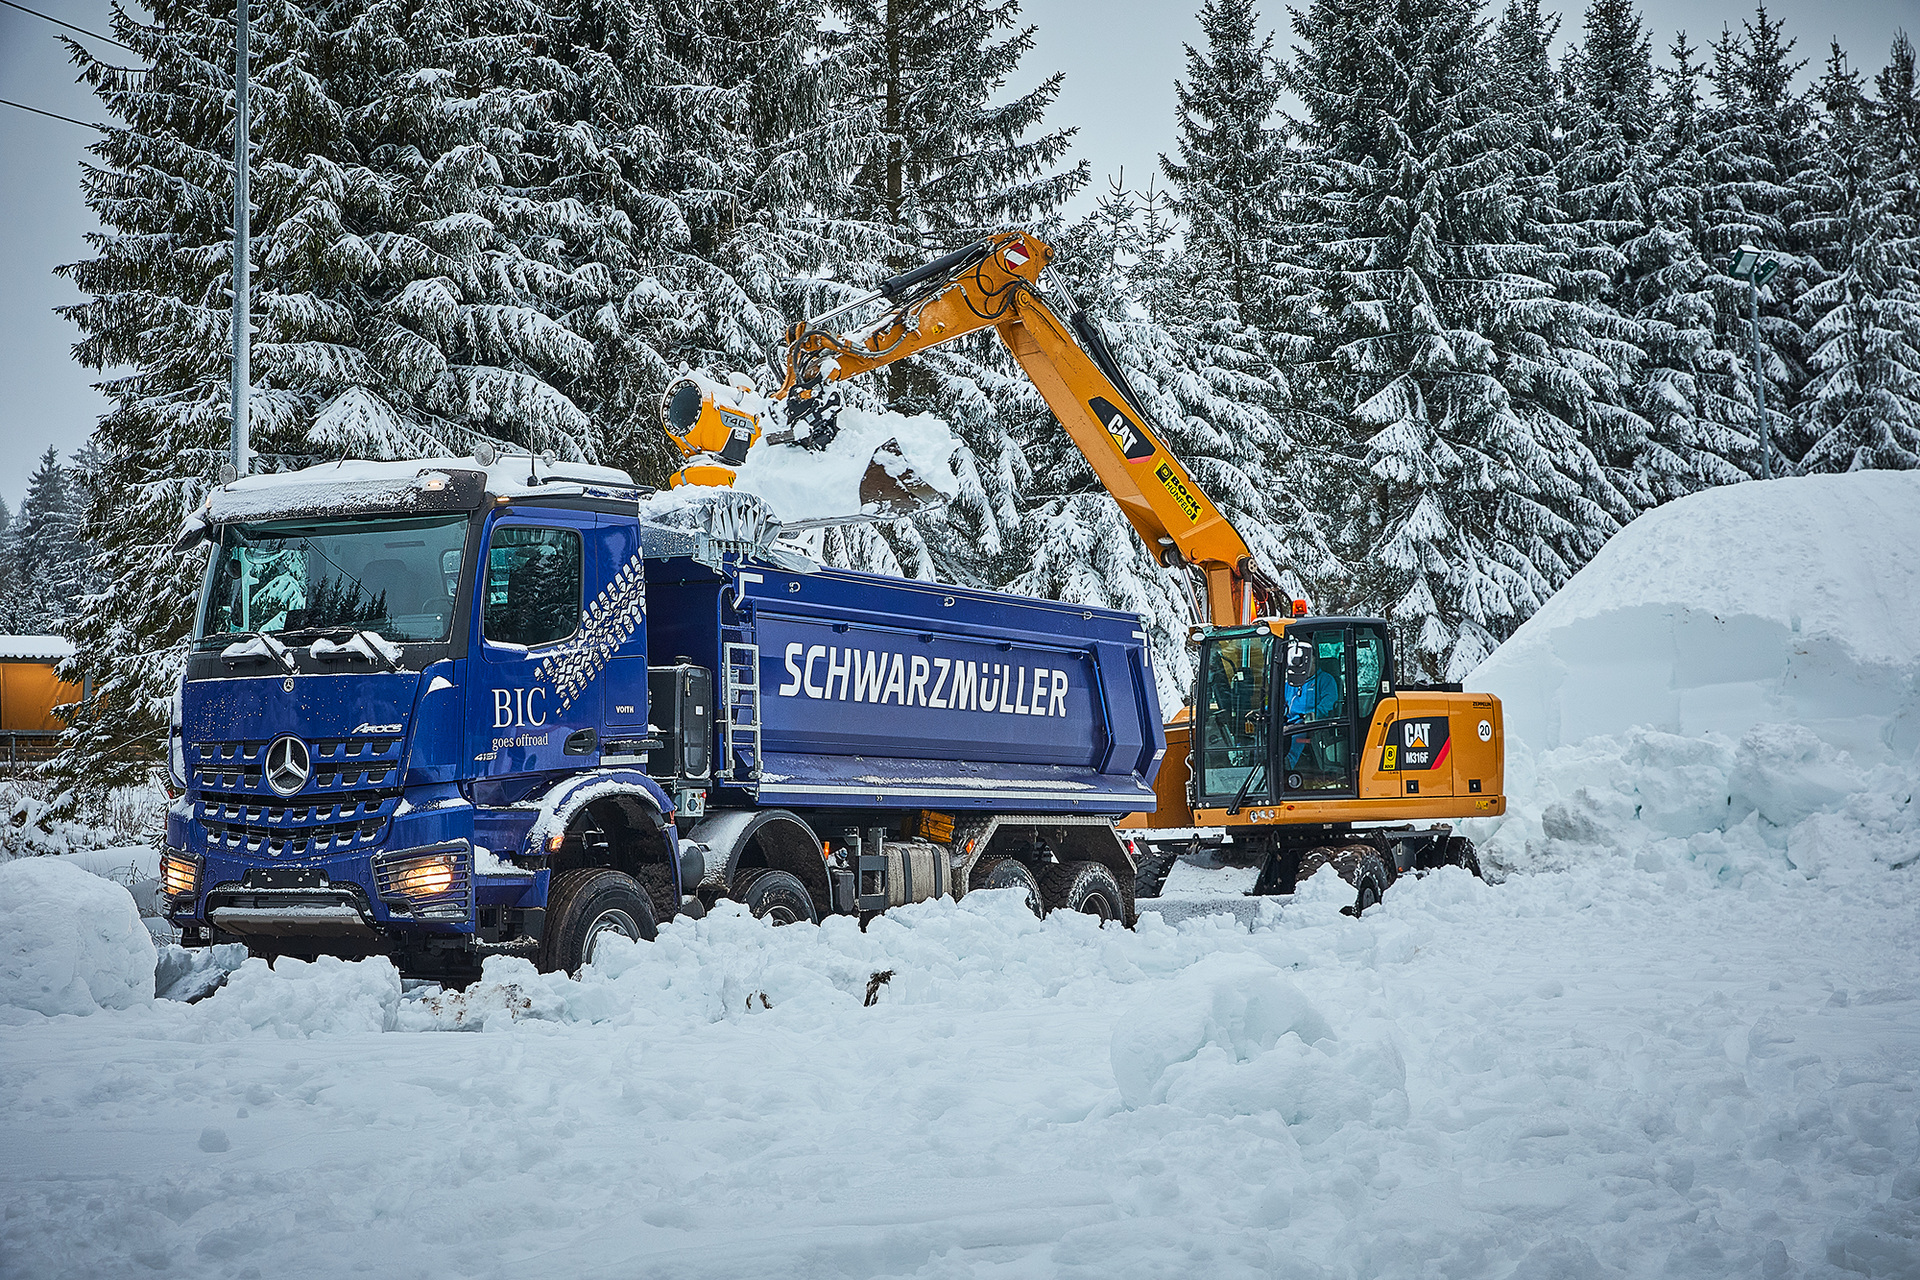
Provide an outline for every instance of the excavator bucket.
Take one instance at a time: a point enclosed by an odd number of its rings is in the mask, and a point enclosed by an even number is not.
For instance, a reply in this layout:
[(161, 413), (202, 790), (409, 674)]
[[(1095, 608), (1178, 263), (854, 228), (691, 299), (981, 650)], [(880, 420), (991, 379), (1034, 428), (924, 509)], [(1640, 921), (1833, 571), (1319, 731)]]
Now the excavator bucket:
[(890, 438), (875, 449), (860, 482), (858, 491), (862, 514), (894, 518), (906, 517), (944, 505), (948, 498), (915, 470), (904, 455), (896, 438)]

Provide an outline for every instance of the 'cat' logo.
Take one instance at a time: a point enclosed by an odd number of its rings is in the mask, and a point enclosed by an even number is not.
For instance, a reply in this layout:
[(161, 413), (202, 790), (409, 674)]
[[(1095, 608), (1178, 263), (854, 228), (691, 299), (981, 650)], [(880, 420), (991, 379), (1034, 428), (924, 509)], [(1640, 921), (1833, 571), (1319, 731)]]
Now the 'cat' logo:
[(1089, 403), (1095, 418), (1104, 425), (1128, 462), (1142, 462), (1154, 456), (1156, 449), (1154, 442), (1119, 409), (1103, 397), (1094, 397)]
[(1426, 721), (1410, 721), (1405, 723), (1405, 735), (1407, 748), (1417, 749), (1427, 747), (1429, 727)]

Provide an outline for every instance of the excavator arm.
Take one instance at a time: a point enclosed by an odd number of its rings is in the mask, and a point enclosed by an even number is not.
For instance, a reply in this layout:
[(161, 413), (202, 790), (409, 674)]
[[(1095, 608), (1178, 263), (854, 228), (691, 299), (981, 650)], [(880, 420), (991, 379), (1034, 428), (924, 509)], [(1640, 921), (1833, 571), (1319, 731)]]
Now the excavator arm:
[[(1139, 535), (1162, 562), (1197, 574), (1204, 588), (1203, 614), (1212, 625), (1236, 625), (1266, 612), (1276, 589), (1259, 571), (1244, 540), (1158, 436), (1096, 325), (1076, 305), (1064, 321), (1040, 290), (1040, 279), (1053, 254), (1049, 246), (1027, 233), (1003, 233), (886, 281), (877, 292), (788, 330), (785, 381), (775, 397), (786, 400), (786, 419), (797, 441), (831, 436), (838, 397), (831, 385), (990, 327), (1002, 339)], [(891, 305), (878, 322), (862, 331), (840, 334), (823, 327), (830, 320), (881, 301)]]

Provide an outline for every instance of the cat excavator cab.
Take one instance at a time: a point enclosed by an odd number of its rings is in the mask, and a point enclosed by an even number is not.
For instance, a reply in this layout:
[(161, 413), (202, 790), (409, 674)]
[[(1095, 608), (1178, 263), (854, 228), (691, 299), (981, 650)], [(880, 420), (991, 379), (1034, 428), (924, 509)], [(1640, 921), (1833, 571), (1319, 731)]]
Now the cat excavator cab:
[[(776, 393), (791, 440), (822, 442), (833, 437), (842, 381), (990, 328), (1026, 373), (1145, 544), (1185, 581), (1198, 622), (1188, 635), (1199, 656), (1191, 706), (1167, 725), (1167, 749), (1155, 784), (1156, 808), (1123, 821), (1148, 852), (1140, 872), (1140, 896), (1150, 896), (1177, 854), (1211, 843), (1261, 866), (1254, 893), (1286, 893), (1323, 864), (1331, 864), (1357, 888), (1356, 911), (1371, 905), (1398, 874), (1450, 863), (1478, 871), (1471, 844), (1454, 833), (1453, 820), (1503, 814), (1503, 735), (1499, 699), (1451, 685), (1404, 685), (1397, 682), (1390, 628), (1381, 618), (1310, 617), (1305, 600), (1288, 599), (1223, 512), (1161, 440), (1098, 327), (1056, 279), (1042, 283), (1053, 251), (1032, 234), (1007, 231), (908, 271), (832, 312), (789, 327), (783, 383)], [(829, 322), (869, 309), (880, 313), (855, 330), (836, 332)]]

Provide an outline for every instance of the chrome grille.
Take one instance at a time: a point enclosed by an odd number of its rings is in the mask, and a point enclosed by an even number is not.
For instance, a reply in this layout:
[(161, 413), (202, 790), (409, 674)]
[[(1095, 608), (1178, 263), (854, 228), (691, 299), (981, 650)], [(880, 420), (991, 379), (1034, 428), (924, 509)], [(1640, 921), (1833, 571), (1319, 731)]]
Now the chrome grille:
[(197, 788), (195, 815), (205, 829), (210, 848), (280, 857), (321, 856), (378, 844), (401, 797), (401, 740), (398, 736), (324, 738), (310, 742), (311, 776), (305, 788), (290, 797), (281, 797), (263, 782), (265, 752), (272, 739), (199, 743), (193, 748), (192, 769)]

